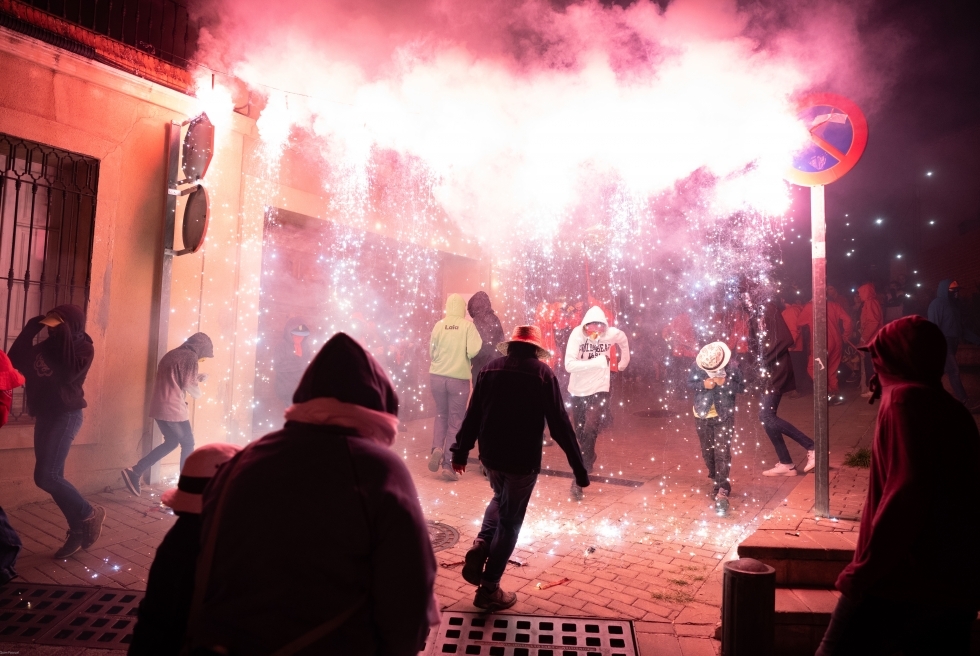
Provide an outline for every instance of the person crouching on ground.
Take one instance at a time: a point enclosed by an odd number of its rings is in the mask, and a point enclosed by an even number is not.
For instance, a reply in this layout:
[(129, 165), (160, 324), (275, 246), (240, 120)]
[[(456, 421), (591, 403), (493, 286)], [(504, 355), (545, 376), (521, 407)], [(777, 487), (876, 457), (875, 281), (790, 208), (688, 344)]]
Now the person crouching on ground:
[(695, 425), (708, 475), (713, 484), (712, 494), (718, 514), (725, 515), (729, 509), (731, 456), (731, 449), (734, 433), (736, 395), (745, 391), (741, 372), (736, 361), (732, 360), (730, 348), (723, 342), (713, 342), (703, 347), (696, 358), (696, 366), (692, 368), (688, 379), (690, 388), (694, 393), (694, 407)]
[(504, 591), (499, 584), (510, 556), (515, 548), (526, 511), (541, 466), (543, 433), (546, 421), (552, 437), (565, 452), (578, 486), (587, 487), (589, 482), (575, 435), (563, 403), (557, 378), (551, 368), (540, 360), (551, 355), (542, 345), (540, 329), (535, 326), (518, 326), (509, 341), (499, 344), (498, 349), (508, 357), (489, 361), (478, 377), (470, 404), (452, 450), (452, 466), (459, 474), (465, 470), (469, 452), (478, 440), (480, 458), (494, 494), (486, 510), (481, 530), (473, 546), (466, 554), (462, 575), (468, 583), (479, 586), (473, 603), (479, 608), (494, 611), (512, 607), (517, 600), (516, 594)]
[(148, 575), (145, 598), (140, 602), (138, 618), (128, 652), (128, 656), (175, 656), (180, 653), (186, 633), (188, 615), (193, 595), (196, 564), (200, 548), (202, 496), (205, 487), (221, 466), (233, 458), (241, 449), (238, 445), (216, 443), (205, 445), (192, 452), (187, 459), (179, 477), (177, 488), (166, 491), (161, 497), (161, 503), (174, 511), (177, 519), (158, 547)]
[(398, 430), (398, 398), (387, 375), (375, 359), (351, 337), (339, 332), (322, 347), (303, 375), (281, 429), (252, 442), (214, 477), (204, 492), (201, 547), (186, 646), (237, 656), (255, 656), (279, 653), (416, 656), (422, 648), (430, 626), (439, 622), (439, 611), (433, 593), (437, 565), (416, 489), (401, 457), (390, 449)]
[[(599, 432), (607, 423), (607, 417), (611, 410), (610, 400), (611, 358), (614, 345), (619, 347), (621, 359), (618, 363), (618, 370), (623, 371), (631, 361), (628, 340), (624, 332), (608, 325), (608, 321), (601, 307), (593, 306), (585, 313), (581, 325), (571, 332), (566, 348), (565, 366), (570, 375), (568, 387), (574, 417), (577, 440), (581, 449), (586, 470), (591, 474), (597, 457), (595, 448)], [(573, 498), (580, 500), (583, 492), (574, 481), (570, 490)]]
[(198, 374), (198, 365), (208, 358), (214, 357), (212, 340), (204, 333), (199, 332), (192, 335), (180, 346), (168, 352), (161, 358), (157, 371), (150, 406), (149, 416), (157, 422), (164, 439), (163, 443), (154, 448), (131, 468), (122, 470), (122, 477), (127, 488), (136, 496), (141, 495), (141, 476), (164, 457), (180, 446), (180, 471), (183, 471), (186, 460), (194, 448), (194, 438), (190, 422), (186, 396), (196, 399), (203, 395), (199, 385), (207, 380), (207, 374)]
[[(971, 627), (980, 608), (980, 545), (975, 534), (980, 518), (973, 473), (980, 470), (980, 433), (969, 411), (941, 386), (947, 355), (947, 343), (939, 327), (919, 316), (909, 316), (885, 325), (867, 347), (873, 358), (872, 400), (881, 397), (872, 445), (869, 485), (853, 559), (836, 580), (840, 596), (817, 656), (883, 656), (901, 652), (907, 656), (966, 656), (970, 651)], [(955, 457), (957, 471), (951, 471), (950, 456)]]
[[(72, 443), (82, 426), (84, 408), (88, 407), (84, 396), (83, 385), (94, 358), (93, 340), (85, 333), (85, 314), (79, 306), (69, 304), (55, 307), (47, 315), (34, 317), (28, 321), (8, 352), (10, 360), (26, 379), (25, 390), (29, 414), (35, 418), (34, 445), (36, 460), (34, 479), (37, 486), (51, 495), (66, 519), (69, 527), (66, 542), (53, 556), (57, 559), (64, 559), (81, 549), (89, 549), (100, 537), (106, 512), (101, 506), (90, 504), (64, 476), (65, 465)], [(46, 326), (49, 337), (35, 345), (34, 339)]]

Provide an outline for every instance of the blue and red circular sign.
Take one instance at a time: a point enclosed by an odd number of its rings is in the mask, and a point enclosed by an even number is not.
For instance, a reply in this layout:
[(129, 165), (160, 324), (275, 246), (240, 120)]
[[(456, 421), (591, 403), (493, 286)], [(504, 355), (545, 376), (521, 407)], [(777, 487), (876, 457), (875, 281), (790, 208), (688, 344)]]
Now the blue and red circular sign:
[(785, 174), (787, 180), (797, 185), (810, 187), (828, 184), (837, 180), (853, 168), (861, 157), (867, 144), (868, 130), (866, 119), (856, 104), (844, 97), (828, 93), (815, 93), (806, 96), (797, 103), (798, 110), (797, 117), (807, 126), (810, 136), (810, 143), (794, 155), (792, 164)]

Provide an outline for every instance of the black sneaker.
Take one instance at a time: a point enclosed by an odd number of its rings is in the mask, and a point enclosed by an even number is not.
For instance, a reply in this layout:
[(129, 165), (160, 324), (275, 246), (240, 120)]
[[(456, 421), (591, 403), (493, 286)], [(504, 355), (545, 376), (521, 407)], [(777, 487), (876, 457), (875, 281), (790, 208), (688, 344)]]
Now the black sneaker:
[(121, 471), (122, 477), (126, 486), (132, 494), (138, 497), (141, 497), (141, 489), (140, 476), (135, 473), (132, 468), (128, 468)]
[(52, 556), (56, 559), (65, 559), (78, 551), (82, 548), (82, 532), (69, 530), (67, 533), (67, 538), (65, 544)]
[(473, 604), (478, 608), (493, 612), (509, 608), (516, 604), (517, 600), (517, 594), (512, 592), (507, 592), (498, 586), (494, 591), (487, 591), (482, 585), (477, 591)]
[(485, 541), (479, 540), (474, 542), (473, 547), (466, 553), (462, 570), (462, 576), (465, 581), (473, 585), (479, 585), (482, 577), (483, 571), (489, 555), (489, 548)]
[(100, 538), (106, 513), (104, 508), (100, 506), (94, 506), (92, 515), (84, 521), (81, 536), (82, 542), (81, 547), (87, 550)]

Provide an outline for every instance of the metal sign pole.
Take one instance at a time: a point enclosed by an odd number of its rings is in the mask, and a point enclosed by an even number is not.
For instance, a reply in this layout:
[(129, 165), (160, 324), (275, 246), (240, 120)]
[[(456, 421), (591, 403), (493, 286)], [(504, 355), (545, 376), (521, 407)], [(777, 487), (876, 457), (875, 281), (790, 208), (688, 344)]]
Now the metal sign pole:
[(826, 292), (826, 239), (825, 186), (818, 185), (811, 187), (812, 286), (813, 332), (811, 336), (814, 378), (814, 430), (815, 452), (815, 500), (814, 511), (816, 516), (829, 517), (829, 446), (828, 401), (827, 303)]

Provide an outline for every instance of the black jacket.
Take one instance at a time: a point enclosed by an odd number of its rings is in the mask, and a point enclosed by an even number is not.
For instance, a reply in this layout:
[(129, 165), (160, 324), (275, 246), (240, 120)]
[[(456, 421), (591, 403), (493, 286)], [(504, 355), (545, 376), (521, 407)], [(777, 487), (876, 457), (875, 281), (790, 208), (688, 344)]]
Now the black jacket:
[(128, 651), (129, 656), (175, 656), (179, 654), (185, 638), (188, 616), (193, 596), (196, 562), (200, 549), (201, 515), (189, 513), (178, 513), (178, 518), (158, 547), (148, 575), (146, 593), (139, 607), (138, 619), (133, 632), (133, 638)]
[(467, 310), (471, 316), (482, 340), (482, 346), (479, 352), (471, 361), (472, 378), (475, 384), (477, 376), (481, 372), (488, 362), (503, 356), (497, 349), (497, 345), (505, 340), (504, 333), (498, 317), (492, 309), (490, 298), (485, 292), (479, 291), (470, 298), (467, 304)]
[[(357, 608), (341, 626), (299, 654), (321, 654), (414, 656), (421, 650), (429, 626), (436, 562), (414, 483), (400, 455), (374, 441), (354, 435), (355, 429), (288, 421), (283, 428), (252, 443), (220, 469), (203, 493), (202, 546), (211, 528), (218, 500), (224, 490), (224, 507), (217, 526), (217, 539), (201, 616), (190, 628), (190, 643), (195, 646), (223, 645), (235, 656), (267, 655), (347, 611)], [(298, 404), (323, 396), (394, 415), (398, 407), (397, 395), (380, 365), (356, 341), (341, 333), (328, 340), (305, 372), (292, 400)]]
[(704, 387), (704, 381), (709, 377), (708, 373), (696, 365), (690, 370), (688, 378), (688, 388), (694, 392), (694, 411), (696, 416), (703, 418), (710, 410), (713, 404), (720, 420), (726, 420), (734, 415), (736, 400), (736, 395), (745, 391), (744, 383), (741, 371), (736, 361), (732, 359), (725, 367), (726, 375), (726, 381), (724, 385), (708, 389)]
[(796, 389), (795, 380), (789, 350), (795, 342), (790, 331), (778, 308), (771, 303), (766, 305), (764, 311), (756, 314), (749, 320), (749, 337), (750, 355), (754, 356), (759, 367), (763, 372), (763, 377), (760, 382), (764, 394), (774, 393), (785, 394)]
[(541, 466), (543, 433), (546, 420), (552, 437), (564, 451), (579, 485), (588, 484), (588, 479), (577, 440), (563, 403), (557, 379), (549, 366), (535, 358), (510, 355), (489, 362), (477, 379), (471, 400), (455, 443), (452, 447), (454, 465), (465, 465), (469, 452), (479, 439), (480, 460), (490, 469), (513, 474), (539, 473)]
[(29, 319), (7, 354), (15, 367), (26, 377), (25, 387), (28, 409), (31, 416), (48, 415), (74, 411), (87, 407), (83, 391), (83, 384), (95, 355), (92, 339), (84, 331), (84, 313), (77, 305), (62, 305), (52, 309), (64, 322), (49, 331), (48, 338), (34, 346), (33, 340), (46, 327), (40, 323), (44, 315)]

